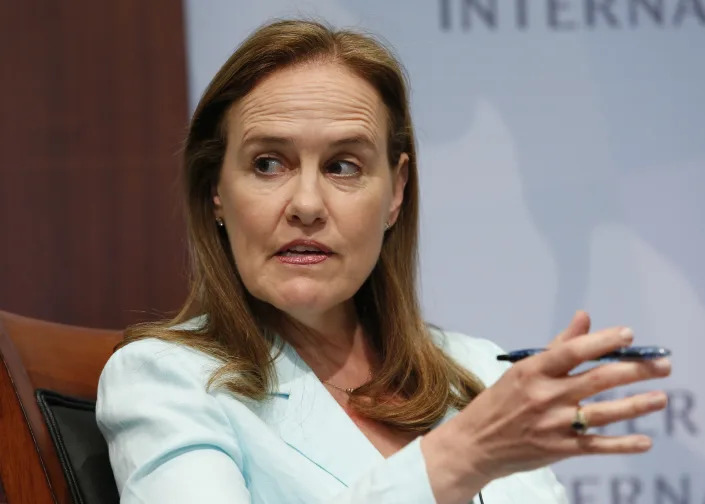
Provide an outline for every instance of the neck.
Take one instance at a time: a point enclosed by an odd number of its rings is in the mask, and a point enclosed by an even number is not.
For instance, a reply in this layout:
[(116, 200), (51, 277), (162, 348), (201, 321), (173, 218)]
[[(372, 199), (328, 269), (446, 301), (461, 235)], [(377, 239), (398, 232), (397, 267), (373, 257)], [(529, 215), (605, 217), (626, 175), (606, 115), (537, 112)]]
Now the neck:
[(350, 381), (355, 382), (359, 375), (367, 376), (375, 361), (374, 356), (356, 312), (355, 305), (351, 302), (325, 313), (313, 314), (286, 314), (283, 330), (283, 336), (296, 350), (301, 357), (321, 380), (338, 380), (343, 383)]

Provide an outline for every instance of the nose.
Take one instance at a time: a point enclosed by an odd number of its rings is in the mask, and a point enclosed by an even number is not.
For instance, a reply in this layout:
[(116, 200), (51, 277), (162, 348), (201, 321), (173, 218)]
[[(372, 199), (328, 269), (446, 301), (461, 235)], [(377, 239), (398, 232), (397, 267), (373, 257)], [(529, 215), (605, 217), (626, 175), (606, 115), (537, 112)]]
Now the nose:
[(317, 167), (312, 166), (307, 168), (301, 167), (294, 180), (291, 181), (293, 186), (291, 195), (286, 210), (286, 217), (289, 222), (299, 223), (305, 226), (309, 226), (325, 222), (327, 213), (323, 197), (320, 176)]

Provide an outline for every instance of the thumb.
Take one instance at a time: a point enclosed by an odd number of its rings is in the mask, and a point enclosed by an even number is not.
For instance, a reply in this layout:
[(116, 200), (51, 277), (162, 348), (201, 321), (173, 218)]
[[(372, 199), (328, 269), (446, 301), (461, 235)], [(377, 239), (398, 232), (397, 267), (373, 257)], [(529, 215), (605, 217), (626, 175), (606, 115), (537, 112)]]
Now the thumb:
[(560, 333), (554, 340), (552, 344), (565, 342), (578, 336), (580, 336), (588, 333), (590, 329), (591, 321), (588, 313), (582, 310), (578, 310), (574, 315), (571, 321), (565, 330)]

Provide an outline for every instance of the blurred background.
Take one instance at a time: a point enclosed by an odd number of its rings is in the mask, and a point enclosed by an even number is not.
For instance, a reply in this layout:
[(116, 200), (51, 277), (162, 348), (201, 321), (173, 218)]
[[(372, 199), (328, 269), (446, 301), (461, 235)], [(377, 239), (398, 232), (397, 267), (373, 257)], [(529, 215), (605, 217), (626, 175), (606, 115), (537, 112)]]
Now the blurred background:
[(34, 317), (74, 324), (117, 328), (177, 308), (185, 293), (185, 254), (177, 181), (180, 149), (188, 118), (186, 53), (182, 4), (170, 0), (105, 2), (99, 1), (0, 1), (0, 43), (2, 74), (0, 85), (0, 143), (3, 156), (0, 172), (0, 227), (3, 237), (0, 249), (0, 309)]
[[(685, 504), (705, 502), (702, 390), (705, 374), (698, 358), (705, 353), (705, 203), (702, 197), (705, 180), (705, 0), (371, 0), (261, 1), (212, 0), (91, 2), (78, 0), (63, 2), (0, 2), (0, 45), (2, 68), (0, 129), (3, 163), (0, 173), (0, 309), (65, 323), (117, 328), (177, 310), (186, 290), (186, 260), (178, 183), (179, 155), (189, 116), (210, 78), (249, 32), (273, 17), (310, 17), (376, 33), (392, 45), (409, 72), (419, 146), (422, 200), (421, 296), (427, 319), (445, 328), (492, 339), (505, 348), (542, 346), (567, 323), (576, 308), (587, 309), (597, 327), (626, 323), (635, 329), (638, 344), (657, 344), (673, 349), (674, 374), (663, 385), (672, 399), (666, 412), (608, 428), (604, 433), (647, 432), (655, 438), (654, 450), (642, 456), (582, 458), (555, 466), (574, 504)], [(638, 392), (644, 385), (617, 391), (613, 397)]]

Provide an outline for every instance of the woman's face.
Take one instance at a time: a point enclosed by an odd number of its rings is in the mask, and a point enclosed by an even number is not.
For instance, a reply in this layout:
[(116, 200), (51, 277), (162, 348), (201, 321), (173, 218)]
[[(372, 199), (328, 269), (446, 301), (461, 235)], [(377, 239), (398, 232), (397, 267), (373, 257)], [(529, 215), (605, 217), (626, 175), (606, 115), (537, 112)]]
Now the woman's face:
[(245, 286), (252, 295), (303, 322), (345, 307), (369, 275), (379, 257), (386, 223), (394, 224), (401, 206), (407, 174), (408, 155), (402, 154), (397, 165), (390, 168), (387, 155), (387, 121), (386, 108), (374, 87), (342, 66), (332, 63), (312, 63), (280, 70), (269, 76), (230, 109), (227, 115), (227, 147), (214, 201), (216, 213), (225, 223), (237, 268)]

